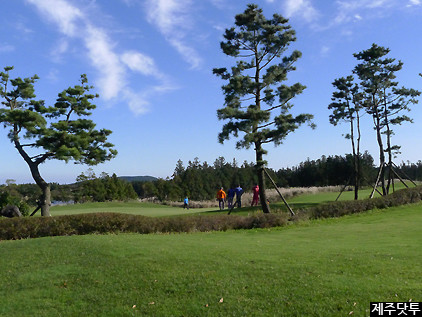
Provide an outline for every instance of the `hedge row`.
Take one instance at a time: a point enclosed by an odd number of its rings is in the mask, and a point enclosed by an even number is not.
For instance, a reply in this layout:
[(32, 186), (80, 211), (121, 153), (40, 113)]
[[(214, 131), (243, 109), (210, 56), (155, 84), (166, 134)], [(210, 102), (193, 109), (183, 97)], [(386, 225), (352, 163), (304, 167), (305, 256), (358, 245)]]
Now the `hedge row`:
[(337, 217), (366, 211), (374, 209), (381, 209), (408, 204), (420, 202), (422, 199), (422, 186), (399, 190), (389, 195), (377, 198), (352, 201), (341, 201), (322, 204), (315, 207), (312, 207), (305, 211), (308, 218), (313, 219)]
[(336, 217), (362, 212), (373, 209), (380, 209), (422, 201), (422, 186), (401, 190), (385, 197), (355, 201), (345, 201), (328, 203), (297, 212), (291, 220), (286, 213), (276, 213), (266, 214), (258, 213), (250, 216), (230, 215), (196, 215), (180, 217), (167, 217), (153, 218), (149, 217), (116, 213), (106, 213), (84, 214), (50, 217), (38, 217), (10, 218), (0, 219), (0, 240), (7, 240), (56, 236), (114, 233), (138, 233), (142, 234), (155, 233), (167, 233), (205, 231), (224, 231), (232, 229), (246, 229), (276, 227), (285, 225), (290, 221), (294, 221), (302, 219), (312, 219)]
[(0, 240), (7, 240), (31, 238), (50, 236), (59, 236), (93, 234), (118, 233), (138, 233), (142, 234), (155, 233), (167, 233), (205, 231), (224, 231), (232, 229), (243, 229), (262, 228), (280, 226), (287, 224), (288, 220), (287, 214), (256, 214), (251, 216), (227, 215), (202, 215), (179, 217), (164, 217), (154, 218), (136, 215), (132, 215), (117, 213), (97, 213), (93, 214), (85, 214), (51, 217), (39, 217), (35, 218), (29, 217), (4, 219), (0, 220)]

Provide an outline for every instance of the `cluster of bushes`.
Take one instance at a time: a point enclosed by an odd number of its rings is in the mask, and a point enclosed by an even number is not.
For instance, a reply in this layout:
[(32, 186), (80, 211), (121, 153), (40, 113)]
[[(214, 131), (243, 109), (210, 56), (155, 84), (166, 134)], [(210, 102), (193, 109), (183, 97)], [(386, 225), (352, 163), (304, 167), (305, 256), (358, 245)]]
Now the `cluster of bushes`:
[(98, 213), (94, 214), (83, 214), (53, 217), (21, 218), (0, 219), (0, 240), (8, 240), (32, 238), (51, 236), (58, 236), (113, 233), (138, 233), (142, 234), (157, 233), (163, 233), (219, 231), (224, 231), (232, 229), (245, 229), (262, 228), (280, 226), (287, 224), (288, 220), (288, 214), (256, 214), (251, 216), (227, 215), (201, 215), (181, 217), (166, 217), (154, 218), (136, 215), (132, 215), (116, 213)]
[[(66, 185), (62, 185), (55, 183), (50, 184), (52, 201), (69, 202), (81, 203), (86, 202), (123, 201), (137, 199), (138, 197), (131, 183), (121, 179), (114, 174), (111, 176), (103, 172), (98, 178), (90, 168), (87, 173), (83, 173), (77, 177), (77, 183)], [(15, 184), (14, 180), (7, 180), (5, 185), (0, 185), (0, 206), (9, 204), (17, 206), (24, 215), (28, 212), (30, 206), (37, 206), (37, 202), (41, 195), (41, 189), (35, 184)]]
[(293, 218), (289, 218), (288, 213), (282, 212), (267, 214), (258, 213), (250, 216), (230, 215), (223, 214), (219, 215), (195, 215), (179, 217), (171, 217), (153, 218), (142, 216), (113, 213), (82, 214), (54, 217), (20, 218), (0, 219), (0, 240), (20, 239), (53, 236), (116, 233), (128, 233), (128, 232), (145, 234), (152, 233), (167, 233), (205, 231), (223, 231), (233, 229), (247, 229), (283, 226), (291, 221), (335, 217), (362, 212), (376, 208), (380, 209), (422, 201), (422, 185), (414, 188), (404, 189), (384, 197), (355, 201), (343, 201), (324, 204), (297, 212)]
[(6, 191), (2, 191), (4, 192), (0, 192), (0, 210), (7, 206), (15, 206), (19, 208), (20, 213), (24, 216), (28, 216), (29, 214), (29, 206), (26, 202), (26, 201), (19, 197), (15, 195), (10, 194), (10, 192)]
[(358, 213), (374, 209), (382, 209), (397, 206), (414, 203), (418, 202), (422, 200), (422, 186), (399, 190), (389, 195), (371, 199), (333, 202), (319, 205), (300, 212), (299, 214), (305, 214), (305, 217), (312, 219), (324, 218), (339, 217), (350, 214)]

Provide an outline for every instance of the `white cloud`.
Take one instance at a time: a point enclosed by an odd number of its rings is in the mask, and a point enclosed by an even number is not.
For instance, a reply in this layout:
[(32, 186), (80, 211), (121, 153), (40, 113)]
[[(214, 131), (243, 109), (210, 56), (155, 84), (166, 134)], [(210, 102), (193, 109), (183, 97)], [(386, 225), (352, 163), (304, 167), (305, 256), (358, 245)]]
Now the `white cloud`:
[(416, 6), (420, 6), (422, 4), (420, 0), (410, 0), (407, 6), (408, 7)]
[(287, 0), (285, 3), (285, 13), (288, 18), (295, 16), (298, 16), (304, 19), (308, 22), (311, 22), (315, 20), (319, 15), (318, 11), (315, 9), (310, 0)]
[(127, 67), (133, 71), (136, 71), (142, 74), (147, 75), (159, 76), (160, 74), (155, 64), (154, 60), (150, 57), (138, 52), (134, 51), (128, 51), (121, 55), (121, 60)]
[(0, 53), (3, 52), (11, 52), (15, 50), (15, 47), (11, 45), (6, 43), (2, 43), (1, 45), (0, 43)]
[(337, 13), (331, 21), (328, 27), (336, 26), (341, 24), (345, 24), (354, 21), (354, 22), (364, 20), (364, 17), (371, 16), (369, 17), (379, 16), (384, 14), (395, 5), (398, 3), (397, 0), (339, 0), (335, 2), (337, 9)]
[(98, 81), (102, 90), (102, 95), (107, 99), (111, 99), (118, 96), (123, 87), (126, 85), (125, 72), (123, 65), (119, 62), (119, 56), (113, 51), (113, 45), (104, 31), (88, 24), (84, 32), (85, 36), (84, 40), (88, 51), (88, 55), (92, 63), (102, 75)]
[[(157, 71), (153, 59), (141, 53), (134, 51), (126, 52), (120, 56), (115, 47), (106, 30), (96, 26), (91, 23), (88, 15), (65, 0), (27, 0), (28, 3), (32, 4), (50, 21), (58, 26), (61, 33), (70, 38), (82, 41), (91, 64), (94, 66), (98, 73), (98, 77), (95, 82), (100, 91), (100, 95), (106, 100), (111, 100), (121, 97), (128, 103), (130, 109), (136, 114), (145, 113), (148, 102), (145, 98), (151, 96), (150, 91), (159, 92), (154, 87), (149, 89), (145, 92), (137, 93), (133, 91), (128, 82), (127, 75), (128, 70), (135, 71), (148, 76), (153, 75), (161, 81), (161, 86), (168, 87), (167, 91), (171, 86), (166, 83), (164, 76)], [(63, 38), (61, 43), (53, 53), (53, 56), (58, 56), (63, 53), (69, 48), (66, 40)]]
[(147, 0), (146, 4), (147, 14), (147, 18), (150, 23), (156, 26), (170, 44), (182, 55), (183, 59), (190, 64), (192, 68), (197, 68), (201, 65), (202, 60), (196, 50), (187, 44), (186, 38), (189, 30), (191, 21), (190, 14), (190, 8), (192, 4), (192, 0)]
[(36, 6), (40, 11), (43, 14), (50, 20), (56, 23), (59, 27), (62, 33), (69, 36), (74, 36), (76, 31), (77, 25), (76, 21), (82, 18), (84, 18), (82, 12), (77, 8), (71, 5), (63, 0), (27, 0), (27, 2)]

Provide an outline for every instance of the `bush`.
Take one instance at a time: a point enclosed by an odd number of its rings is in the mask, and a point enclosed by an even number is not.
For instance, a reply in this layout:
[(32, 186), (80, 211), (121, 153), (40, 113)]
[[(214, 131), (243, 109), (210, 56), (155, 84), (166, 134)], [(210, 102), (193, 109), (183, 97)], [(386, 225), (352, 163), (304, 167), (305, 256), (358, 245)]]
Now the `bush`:
[(289, 217), (285, 214), (258, 214), (246, 217), (238, 216), (220, 215), (216, 216), (208, 215), (195, 215), (183, 217), (171, 217), (153, 218), (136, 215), (131, 215), (116, 213), (96, 213), (94, 214), (83, 214), (53, 217), (33, 217), (22, 218), (0, 219), (0, 240), (10, 240), (51, 236), (83, 235), (87, 234), (124, 233), (130, 232), (143, 234), (154, 233), (170, 233), (204, 231), (223, 231), (233, 229), (243, 229), (262, 228), (286, 225)]
[[(412, 188), (404, 189), (395, 192), (387, 196), (377, 198), (353, 201), (342, 201), (323, 204), (299, 212), (299, 214), (306, 213), (308, 218), (313, 219), (333, 217), (339, 217), (350, 214), (358, 213), (374, 209), (381, 209), (418, 202), (422, 200), (422, 186)], [(300, 216), (296, 217), (300, 219)]]
[(5, 240), (58, 236), (94, 234), (116, 233), (138, 233), (142, 234), (155, 233), (167, 233), (217, 231), (240, 229), (266, 228), (286, 225), (290, 221), (335, 217), (362, 212), (376, 208), (380, 209), (422, 201), (422, 186), (413, 188), (401, 190), (385, 197), (354, 201), (343, 201), (324, 204), (305, 210), (298, 211), (294, 217), (290, 218), (287, 213), (273, 213), (269, 214), (257, 213), (250, 216), (230, 215), (195, 215), (180, 217), (169, 217), (153, 218), (137, 215), (132, 215), (117, 213), (98, 213), (48, 217), (0, 218), (0, 240)]

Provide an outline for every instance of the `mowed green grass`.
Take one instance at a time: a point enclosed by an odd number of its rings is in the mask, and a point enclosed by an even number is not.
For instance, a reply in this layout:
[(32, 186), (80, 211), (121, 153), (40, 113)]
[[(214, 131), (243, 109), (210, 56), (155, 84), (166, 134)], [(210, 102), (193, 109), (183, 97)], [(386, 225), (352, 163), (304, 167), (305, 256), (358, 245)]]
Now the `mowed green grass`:
[(0, 316), (325, 316), (369, 316), (369, 301), (422, 301), (422, 203), (338, 218), (306, 222), (282, 228), (184, 234), (142, 235), (130, 234), (57, 237), (0, 242), (1, 253), (0, 262)]
[(87, 213), (110, 212), (123, 213), (147, 216), (151, 217), (172, 216), (190, 214), (200, 211), (205, 211), (214, 210), (217, 208), (191, 209), (187, 210), (180, 207), (174, 207), (150, 203), (133, 201), (129, 202), (98, 202), (57, 206), (50, 207), (52, 216), (68, 215), (75, 214)]
[[(51, 215), (55, 216), (87, 213), (108, 212), (112, 212), (132, 214), (153, 217), (185, 215), (207, 212), (212, 214), (220, 213), (219, 207), (205, 208), (192, 208), (188, 210), (181, 207), (175, 207), (143, 202), (131, 201), (129, 202), (97, 202), (78, 204), (55, 206), (51, 207)], [(293, 209), (300, 209), (310, 207), (324, 202), (335, 201), (340, 192), (317, 192), (319, 193), (302, 195), (289, 199), (288, 202)], [(233, 213), (243, 214), (246, 215), (261, 209), (258, 207), (248, 208), (248, 204), (244, 204), (245, 208), (239, 209), (234, 209)], [(342, 193), (339, 200), (352, 200), (355, 194), (351, 191)], [(359, 191), (360, 199), (368, 198), (373, 189), (366, 189)], [(271, 204), (272, 208), (287, 210), (282, 202)], [(396, 189), (404, 188), (403, 184), (396, 184)], [(38, 216), (40, 215), (38, 211)]]

